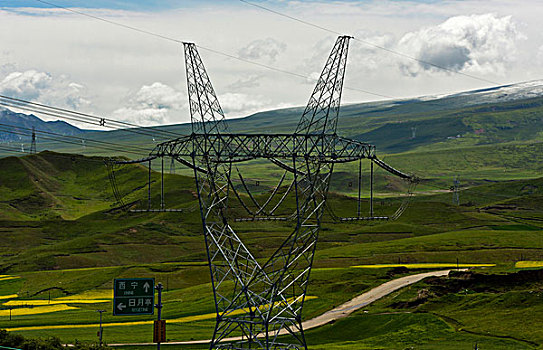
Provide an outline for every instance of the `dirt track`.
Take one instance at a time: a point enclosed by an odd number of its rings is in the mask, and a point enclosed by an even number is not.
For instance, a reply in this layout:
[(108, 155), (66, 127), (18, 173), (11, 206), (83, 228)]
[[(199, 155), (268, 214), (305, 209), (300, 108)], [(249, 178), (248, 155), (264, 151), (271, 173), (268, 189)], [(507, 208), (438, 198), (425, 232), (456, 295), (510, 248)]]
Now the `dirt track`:
[[(333, 321), (346, 317), (352, 313), (381, 298), (397, 290), (420, 281), (428, 277), (439, 276), (447, 276), (451, 270), (442, 270), (423, 273), (407, 276), (392, 280), (374, 288), (327, 312), (312, 319), (303, 322), (303, 329), (307, 330), (321, 326)], [(202, 344), (210, 343), (209, 339), (203, 340), (161, 343), (164, 344), (179, 345)], [(120, 347), (121, 346), (146, 345), (152, 345), (155, 343), (126, 343), (122, 344), (108, 344), (108, 346)], [(233, 341), (240, 340), (240, 337), (225, 338), (224, 341)], [(281, 335), (287, 332), (282, 330)]]

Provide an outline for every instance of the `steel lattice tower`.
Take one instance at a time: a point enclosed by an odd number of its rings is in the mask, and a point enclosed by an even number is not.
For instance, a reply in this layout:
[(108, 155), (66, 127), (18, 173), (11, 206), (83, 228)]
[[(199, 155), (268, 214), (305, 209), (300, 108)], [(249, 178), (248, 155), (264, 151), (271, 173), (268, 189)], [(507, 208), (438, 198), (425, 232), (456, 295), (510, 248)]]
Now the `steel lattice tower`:
[(36, 154), (36, 137), (35, 128), (33, 125), (32, 130), (32, 136), (31, 141), (30, 154)]
[[(411, 180), (415, 178), (394, 169), (376, 158), (374, 145), (339, 137), (336, 132), (350, 36), (340, 36), (335, 43), (294, 134), (234, 134), (228, 132), (224, 115), (195, 44), (184, 42), (184, 48), (192, 131), (189, 135), (157, 145), (147, 158), (134, 161), (117, 161), (116, 164), (149, 162), (149, 180), (151, 160), (158, 158), (170, 157), (193, 170), (197, 192), (216, 310), (216, 323), (210, 349), (307, 349), (302, 323), (302, 312), (319, 232), (334, 164), (368, 159), (394, 175)], [(233, 166), (237, 163), (259, 158), (267, 159), (293, 176), (292, 186), (296, 204), (293, 230), (266, 261), (259, 262), (229, 224), (233, 219), (228, 210), (229, 195), (234, 191), (231, 178)], [(254, 216), (265, 213), (262, 206)]]
[[(348, 49), (349, 37), (343, 35), (337, 41), (319, 79), (294, 135), (300, 135), (302, 139), (298, 145), (296, 138), (284, 141), (292, 147), (287, 157), (293, 169), (297, 206), (296, 225), (293, 231), (265, 264), (260, 264), (231, 227), (226, 212), (228, 200), (232, 161), (221, 161), (221, 156), (230, 150), (223, 137), (233, 138), (231, 134), (222, 136), (227, 130), (224, 115), (194, 44), (185, 44), (185, 58), (193, 135), (200, 134), (201, 142), (191, 142), (193, 149), (190, 162), (194, 170), (217, 313), (217, 320), (211, 349), (307, 349), (301, 322), (302, 311), (331, 173), (333, 169), (333, 163), (322, 162), (322, 158), (312, 155), (330, 156), (335, 134)], [(235, 331), (243, 333), (241, 338), (227, 343), (222, 342)], [(255, 138), (247, 135), (243, 144), (253, 152), (258, 151), (250, 142)], [(285, 158), (277, 154), (269, 154), (270, 158)]]

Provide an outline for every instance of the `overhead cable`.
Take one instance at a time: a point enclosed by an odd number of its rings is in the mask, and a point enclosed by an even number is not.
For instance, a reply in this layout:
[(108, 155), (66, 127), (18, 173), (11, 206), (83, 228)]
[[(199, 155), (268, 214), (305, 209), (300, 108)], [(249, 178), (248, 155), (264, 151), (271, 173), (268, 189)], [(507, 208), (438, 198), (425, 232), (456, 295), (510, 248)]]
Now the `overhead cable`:
[[(129, 129), (126, 128), (132, 128), (132, 132), (136, 132), (146, 134), (149, 136), (156, 136), (157, 133), (168, 135), (168, 137), (174, 136), (179, 137), (184, 135), (166, 130), (161, 130), (156, 127), (143, 127), (139, 125), (131, 123), (93, 115), (61, 108), (46, 105), (26, 100), (3, 95), (0, 95), (0, 103), (11, 104), (11, 107), (24, 109), (33, 108), (36, 112), (47, 113), (53, 113), (61, 115), (68, 115), (70, 120), (80, 121), (84, 123), (111, 128), (113, 129), (122, 127), (124, 131)], [(135, 129), (143, 129), (141, 130), (133, 130)]]
[[(142, 154), (127, 150), (115, 148), (107, 146), (101, 145), (91, 145), (83, 144), (79, 142), (69, 140), (65, 140), (42, 135), (40, 139), (49, 140), (55, 142), (63, 143), (68, 144), (80, 146), (89, 147), (100, 149), (108, 151), (122, 152), (127, 153), (136, 154), (139, 156)], [(29, 134), (28, 133), (17, 131), (10, 128), (0, 126), (0, 132), (4, 132), (17, 135), (21, 135), (25, 136)]]
[[(154, 32), (127, 25), (122, 23), (110, 20), (84, 12), (42, 0), (35, 0), (35, 1), (77, 14), (127, 29), (135, 31), (179, 44), (185, 44), (187, 41), (177, 39)], [(200, 49), (208, 51), (212, 53), (253, 65), (261, 67), (270, 70), (294, 76), (316, 82), (316, 79), (310, 77), (305, 75), (264, 64), (246, 59), (238, 56), (200, 45), (195, 45)], [(394, 97), (383, 94), (357, 88), (345, 86), (344, 89), (360, 92), (378, 97), (389, 98), (394, 98)]]
[[(495, 85), (501, 85), (500, 83), (492, 81), (488, 79), (479, 77), (474, 75), (451, 69), (429, 61), (420, 59), (410, 55), (375, 44), (371, 42), (353, 37), (353, 40), (378, 49), (412, 60), (416, 61), (420, 63), (434, 67), (444, 71), (461, 75), (474, 79)], [(328, 28), (286, 14), (247, 0), (238, 0), (241, 2), (258, 8), (274, 14), (280, 16), (284, 17), (315, 28), (337, 35), (345, 35), (343, 34)]]
[(0, 123), (0, 127), (6, 127), (10, 128), (15, 131), (20, 129), (35, 133), (41, 135), (49, 135), (82, 141), (92, 143), (109, 146), (118, 147), (124, 151), (127, 148), (136, 151), (148, 152), (149, 150), (145, 148), (136, 146), (129, 146), (122, 144), (115, 143), (106, 141), (95, 140), (71, 135), (65, 135), (49, 131), (40, 130), (38, 129), (28, 128), (21, 126), (9, 124)]

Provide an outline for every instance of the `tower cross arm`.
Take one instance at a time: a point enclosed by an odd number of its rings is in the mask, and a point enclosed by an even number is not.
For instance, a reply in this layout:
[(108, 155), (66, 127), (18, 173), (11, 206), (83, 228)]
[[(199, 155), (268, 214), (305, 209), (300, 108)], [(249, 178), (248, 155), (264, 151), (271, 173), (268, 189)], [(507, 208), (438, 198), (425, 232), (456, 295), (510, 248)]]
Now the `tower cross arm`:
[(198, 158), (207, 157), (213, 162), (221, 163), (240, 162), (252, 159), (261, 158), (284, 159), (301, 158), (317, 160), (323, 163), (343, 163), (365, 158), (371, 159), (375, 158), (375, 146), (355, 140), (340, 137), (334, 134), (226, 134), (222, 133), (212, 134), (194, 134), (160, 144), (151, 152), (150, 156), (161, 156), (190, 158), (194, 157)]

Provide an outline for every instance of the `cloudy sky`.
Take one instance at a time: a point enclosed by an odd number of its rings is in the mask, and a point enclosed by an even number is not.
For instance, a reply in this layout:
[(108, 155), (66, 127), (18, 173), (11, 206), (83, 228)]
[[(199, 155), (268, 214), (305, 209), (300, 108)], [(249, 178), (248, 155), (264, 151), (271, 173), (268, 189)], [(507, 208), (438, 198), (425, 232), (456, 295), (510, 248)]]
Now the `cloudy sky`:
[[(543, 1), (512, 0), (388, 1), (321, 1), (255, 0), (251, 2), (334, 31), (355, 36), (357, 40), (351, 42), (343, 102), (349, 103), (381, 100), (385, 96), (396, 98), (443, 94), (543, 78), (543, 34), (540, 16), (543, 11)], [(36, 0), (0, 1), (0, 94), (21, 98), (145, 125), (174, 124), (188, 121), (184, 67), (181, 44), (118, 26), (51, 6)], [(292, 20), (235, 0), (213, 1), (179, 0), (131, 1), (49, 0), (54, 4), (178, 40), (194, 42), (205, 48), (308, 77), (304, 78), (267, 69), (204, 49), (200, 52), (227, 117), (240, 117), (258, 111), (282, 107), (305, 105), (320, 71), (335, 40), (335, 34)], [(450, 73), (412, 59), (408, 55), (464, 74)]]

